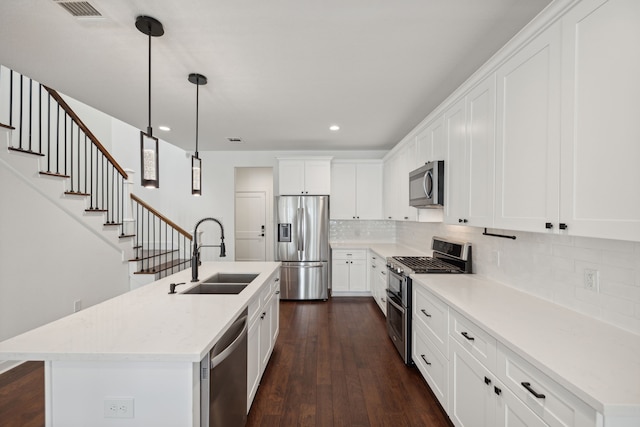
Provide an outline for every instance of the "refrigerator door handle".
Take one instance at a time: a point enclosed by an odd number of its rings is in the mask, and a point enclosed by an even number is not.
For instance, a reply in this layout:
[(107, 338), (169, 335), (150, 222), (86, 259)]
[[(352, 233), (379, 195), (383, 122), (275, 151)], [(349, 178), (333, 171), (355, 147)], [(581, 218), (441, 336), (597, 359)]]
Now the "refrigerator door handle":
[(299, 252), (303, 252), (304, 250), (304, 208), (298, 208), (298, 216), (297, 221), (298, 231), (297, 248)]
[(285, 262), (281, 264), (281, 268), (285, 269), (288, 268), (293, 268), (297, 269), (304, 268), (320, 268), (324, 266), (325, 265), (321, 262), (315, 263), (305, 263), (301, 265), (302, 264), (294, 263), (287, 263)]

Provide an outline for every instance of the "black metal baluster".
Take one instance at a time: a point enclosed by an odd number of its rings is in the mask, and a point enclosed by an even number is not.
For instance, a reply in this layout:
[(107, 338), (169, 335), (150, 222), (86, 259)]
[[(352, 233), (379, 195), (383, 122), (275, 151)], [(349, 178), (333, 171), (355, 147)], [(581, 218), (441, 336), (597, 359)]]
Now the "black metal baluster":
[(28, 103), (29, 111), (29, 122), (28, 143), (28, 151), (31, 152), (32, 150), (32, 109), (33, 87), (33, 80), (29, 78), (29, 105)]
[(38, 132), (39, 148), (38, 152), (42, 154), (42, 84), (39, 84), (39, 93), (38, 114), (38, 118), (39, 122), (38, 127)]
[[(69, 141), (70, 161), (70, 173), (69, 171), (71, 187), (71, 191), (72, 193), (74, 189), (73, 158), (73, 142), (74, 138), (73, 137), (74, 133), (73, 131), (74, 127), (73, 125), (73, 121), (70, 120), (70, 137)], [(66, 174), (66, 161), (65, 163), (65, 176)], [(66, 134), (65, 136), (65, 147), (66, 145)]]
[(86, 194), (88, 193), (87, 188), (87, 179), (88, 173), (87, 158), (88, 144), (87, 140), (87, 136), (85, 133), (84, 140), (84, 188), (83, 192)]
[(93, 166), (93, 156), (94, 146), (92, 143), (90, 146), (89, 166), (90, 172), (89, 188), (90, 198), (90, 210), (94, 208), (93, 205), (94, 196), (93, 185), (93, 173), (94, 175)]
[(64, 174), (66, 177), (67, 173), (67, 167), (68, 147), (67, 149), (68, 141), (68, 114), (65, 109), (64, 126)]
[(59, 162), (60, 150), (59, 146), (60, 132), (60, 106), (61, 105), (57, 104), (57, 109), (56, 130), (56, 174), (59, 174)]
[(48, 125), (47, 136), (48, 141), (47, 144), (47, 172), (51, 172), (50, 162), (51, 156), (51, 95), (52, 94), (48, 93), (47, 117), (47, 127)]
[[(149, 228), (150, 224), (150, 213), (147, 209), (147, 247), (149, 247), (150, 243), (149, 244), (150, 230)], [(149, 261), (148, 256), (151, 254), (147, 253), (147, 270), (148, 272), (149, 265)], [(144, 241), (143, 244), (144, 246)]]
[(9, 86), (10, 86), (9, 91), (9, 126), (13, 128), (13, 75), (14, 71), (10, 69)]
[(23, 119), (23, 75), (20, 75), (20, 92), (19, 113), (19, 148), (22, 149), (22, 141)]

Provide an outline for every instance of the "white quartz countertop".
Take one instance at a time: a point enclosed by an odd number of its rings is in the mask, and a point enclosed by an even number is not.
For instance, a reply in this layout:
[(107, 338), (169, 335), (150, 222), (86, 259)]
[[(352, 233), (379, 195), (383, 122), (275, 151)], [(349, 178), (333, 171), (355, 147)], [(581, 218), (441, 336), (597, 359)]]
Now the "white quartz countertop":
[(331, 242), (330, 244), (332, 249), (337, 250), (343, 249), (347, 250), (352, 249), (369, 249), (383, 257), (402, 256), (417, 256), (430, 255), (432, 251), (426, 252), (395, 243), (362, 242)]
[(457, 311), (477, 324), (513, 351), (538, 368), (601, 413), (640, 416), (640, 336), (634, 334), (520, 291), (473, 275), (412, 275), (414, 283), (425, 287)]
[[(234, 273), (259, 273), (258, 277), (238, 295), (195, 295), (179, 294), (197, 284), (191, 282), (191, 270), (187, 269), (142, 287), (7, 340), (0, 343), (0, 360), (44, 360), (143, 361), (176, 361), (199, 362), (264, 285), (279, 270), (280, 262), (204, 262), (200, 268), (199, 275), (201, 281), (217, 272)], [(176, 294), (168, 294), (169, 283), (187, 282), (176, 288)]]

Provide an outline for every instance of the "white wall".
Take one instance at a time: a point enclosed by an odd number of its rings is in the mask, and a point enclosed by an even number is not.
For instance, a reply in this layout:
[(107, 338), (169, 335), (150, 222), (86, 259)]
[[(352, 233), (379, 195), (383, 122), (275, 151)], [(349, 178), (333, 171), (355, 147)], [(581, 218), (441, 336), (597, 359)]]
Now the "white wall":
[[(72, 216), (28, 185), (25, 180), (43, 180), (37, 176), (37, 159), (9, 158), (8, 162), (24, 161), (33, 163), (33, 172), (28, 176), (21, 177), (9, 169), (5, 161), (0, 161), (0, 257), (0, 341), (72, 313), (75, 300), (81, 300), (83, 309), (124, 292), (128, 289), (127, 265), (122, 261), (122, 253), (90, 230), (79, 224), (78, 219)], [(52, 192), (52, 197), (58, 198), (61, 206), (69, 202), (69, 209), (80, 208), (80, 216), (84, 208), (78, 204), (61, 198), (65, 186), (59, 182), (59, 190)], [(114, 236), (114, 245), (118, 243), (117, 232)]]

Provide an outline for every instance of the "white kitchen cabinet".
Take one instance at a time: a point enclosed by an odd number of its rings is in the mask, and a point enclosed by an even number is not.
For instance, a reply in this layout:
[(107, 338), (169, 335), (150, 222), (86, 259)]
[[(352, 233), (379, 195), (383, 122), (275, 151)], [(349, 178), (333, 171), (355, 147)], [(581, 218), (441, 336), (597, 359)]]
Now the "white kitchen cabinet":
[(416, 149), (417, 167), (431, 161), (445, 160), (446, 156), (446, 146), (444, 126), (444, 115), (440, 115), (434, 119), (423, 129), (416, 135)]
[(375, 252), (369, 252), (369, 285), (373, 297), (380, 308), (386, 317), (386, 290), (387, 286), (386, 273), (386, 259)]
[(369, 293), (369, 288), (367, 280), (367, 250), (332, 250), (332, 296), (345, 295), (361, 295), (365, 293)]
[(405, 221), (417, 221), (417, 209), (413, 207), (409, 206), (409, 184), (408, 186), (409, 173), (417, 167), (416, 154), (416, 141), (414, 137), (412, 140), (403, 144), (403, 146), (384, 161), (384, 217), (387, 219)]
[(449, 406), (449, 416), (456, 427), (491, 427), (496, 425), (496, 410), (495, 393), (492, 386), (493, 378), (491, 372), (454, 340), (451, 340), (450, 345), (449, 367), (450, 371)]
[(497, 70), (497, 114), (495, 188), (495, 211), (494, 224), (496, 228), (529, 231), (545, 231), (546, 224), (558, 218), (559, 206), (560, 80), (560, 42), (561, 38), (560, 23), (556, 22), (518, 51)]
[(383, 191), (382, 176), (382, 161), (370, 161), (348, 162), (334, 161), (331, 167), (331, 219), (356, 219), (369, 220), (382, 219), (382, 195)]
[[(494, 197), (494, 162), (495, 154), (496, 98), (495, 75), (492, 74), (472, 89), (464, 98), (464, 115), (462, 111), (461, 101), (445, 114), (449, 139), (448, 154), (449, 161), (445, 163), (445, 171), (448, 171), (447, 200), (447, 214), (444, 219), (447, 223), (486, 227), (493, 227)], [(460, 123), (464, 116), (465, 124)]]
[(313, 159), (310, 158), (306, 159), (279, 159), (279, 195), (328, 195), (331, 191), (331, 158), (319, 158)]
[(263, 374), (273, 351), (279, 331), (279, 309), (280, 279), (276, 275), (271, 280), (258, 295), (253, 298), (248, 305), (248, 320), (249, 324), (247, 340), (247, 411), (249, 411)]
[(640, 128), (637, 121), (640, 116), (640, 49), (640, 2), (633, 0), (584, 0), (573, 7), (562, 19), (563, 60), (562, 121), (560, 212), (559, 222), (566, 224), (568, 234), (614, 239), (640, 241), (640, 192), (636, 188), (640, 180)]

